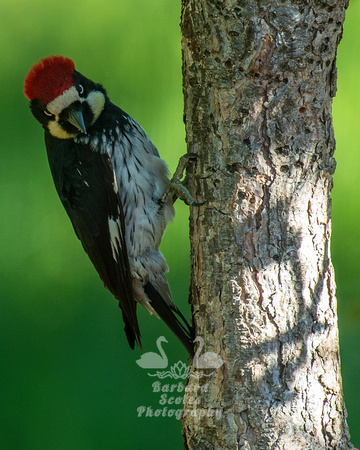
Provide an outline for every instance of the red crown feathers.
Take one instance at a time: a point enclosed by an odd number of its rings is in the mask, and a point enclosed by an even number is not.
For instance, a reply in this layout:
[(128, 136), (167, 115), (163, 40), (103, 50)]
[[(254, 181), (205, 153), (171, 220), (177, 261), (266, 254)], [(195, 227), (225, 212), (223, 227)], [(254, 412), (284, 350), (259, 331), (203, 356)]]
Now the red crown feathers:
[(24, 86), (24, 94), (29, 100), (38, 99), (42, 104), (46, 105), (72, 86), (74, 85), (73, 74), (75, 66), (72, 60), (68, 58), (60, 56), (50, 56), (40, 60), (37, 64), (33, 65), (25, 79)]

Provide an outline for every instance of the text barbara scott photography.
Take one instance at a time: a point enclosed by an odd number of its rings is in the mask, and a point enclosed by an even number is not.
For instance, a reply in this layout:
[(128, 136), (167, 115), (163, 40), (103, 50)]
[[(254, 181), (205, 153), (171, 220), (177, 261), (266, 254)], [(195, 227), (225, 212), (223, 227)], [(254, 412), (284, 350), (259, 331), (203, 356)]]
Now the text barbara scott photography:
[[(145, 418), (173, 417), (180, 421), (182, 414), (200, 417), (211, 417), (217, 420), (221, 419), (222, 410), (218, 408), (201, 408), (199, 404), (201, 396), (196, 395), (207, 390), (207, 385), (196, 385), (191, 389), (182, 382), (172, 383), (161, 383), (160, 381), (152, 382), (152, 392), (158, 395), (158, 399), (157, 406), (142, 405), (137, 408), (137, 416)], [(182, 407), (184, 395), (187, 395), (187, 403), (193, 406), (193, 409), (187, 409), (183, 412)]]

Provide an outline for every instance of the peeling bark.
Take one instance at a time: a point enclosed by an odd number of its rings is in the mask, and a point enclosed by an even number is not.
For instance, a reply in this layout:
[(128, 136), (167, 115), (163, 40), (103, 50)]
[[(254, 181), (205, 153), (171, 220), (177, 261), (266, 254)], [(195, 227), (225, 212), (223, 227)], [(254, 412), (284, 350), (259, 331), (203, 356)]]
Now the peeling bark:
[(206, 206), (191, 209), (190, 225), (192, 268), (191, 290), (196, 334), (205, 340), (204, 351), (218, 354), (225, 362), (219, 369), (195, 369), (189, 381), (184, 401), (183, 433), (187, 449), (353, 449), (348, 432), (341, 382), (334, 275), (330, 257), (331, 211), (330, 195), (335, 162), (333, 156), (335, 145), (331, 112), (332, 99), (336, 90), (336, 50), (341, 37), (347, 1), (323, 0), (296, 1), (182, 0), (183, 83), (185, 102), (185, 117), (188, 151), (200, 155), (198, 166), (189, 177), (191, 191), (199, 202), (207, 200)]

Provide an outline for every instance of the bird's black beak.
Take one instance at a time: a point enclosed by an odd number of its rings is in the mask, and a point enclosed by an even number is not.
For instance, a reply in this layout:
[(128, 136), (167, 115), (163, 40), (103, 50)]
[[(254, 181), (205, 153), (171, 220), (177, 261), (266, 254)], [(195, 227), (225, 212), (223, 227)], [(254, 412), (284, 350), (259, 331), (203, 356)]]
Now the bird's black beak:
[(69, 123), (76, 127), (79, 131), (85, 134), (87, 134), (86, 126), (85, 125), (83, 116), (82, 111), (73, 109), (70, 109), (69, 114), (67, 119)]

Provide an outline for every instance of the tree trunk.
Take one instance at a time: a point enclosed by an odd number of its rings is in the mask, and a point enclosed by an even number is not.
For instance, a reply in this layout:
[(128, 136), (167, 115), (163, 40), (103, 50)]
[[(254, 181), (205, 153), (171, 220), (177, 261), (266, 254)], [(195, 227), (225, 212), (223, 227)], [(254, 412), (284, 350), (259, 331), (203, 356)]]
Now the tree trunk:
[(332, 177), (335, 167), (331, 107), (336, 88), (336, 50), (341, 37), (347, 0), (323, 0), (296, 1), (182, 0), (183, 85), (185, 100), (185, 117), (188, 151), (200, 155), (197, 167), (189, 177), (191, 193), (200, 201), (207, 201), (204, 206), (191, 208), (190, 226), (192, 267), (191, 291), (196, 332), (205, 342), (203, 352), (212, 352), (222, 358), (224, 364), (218, 369), (192, 369), (184, 400), (183, 433), (187, 449), (353, 449), (348, 432), (341, 382), (334, 274), (330, 258), (330, 226)]

